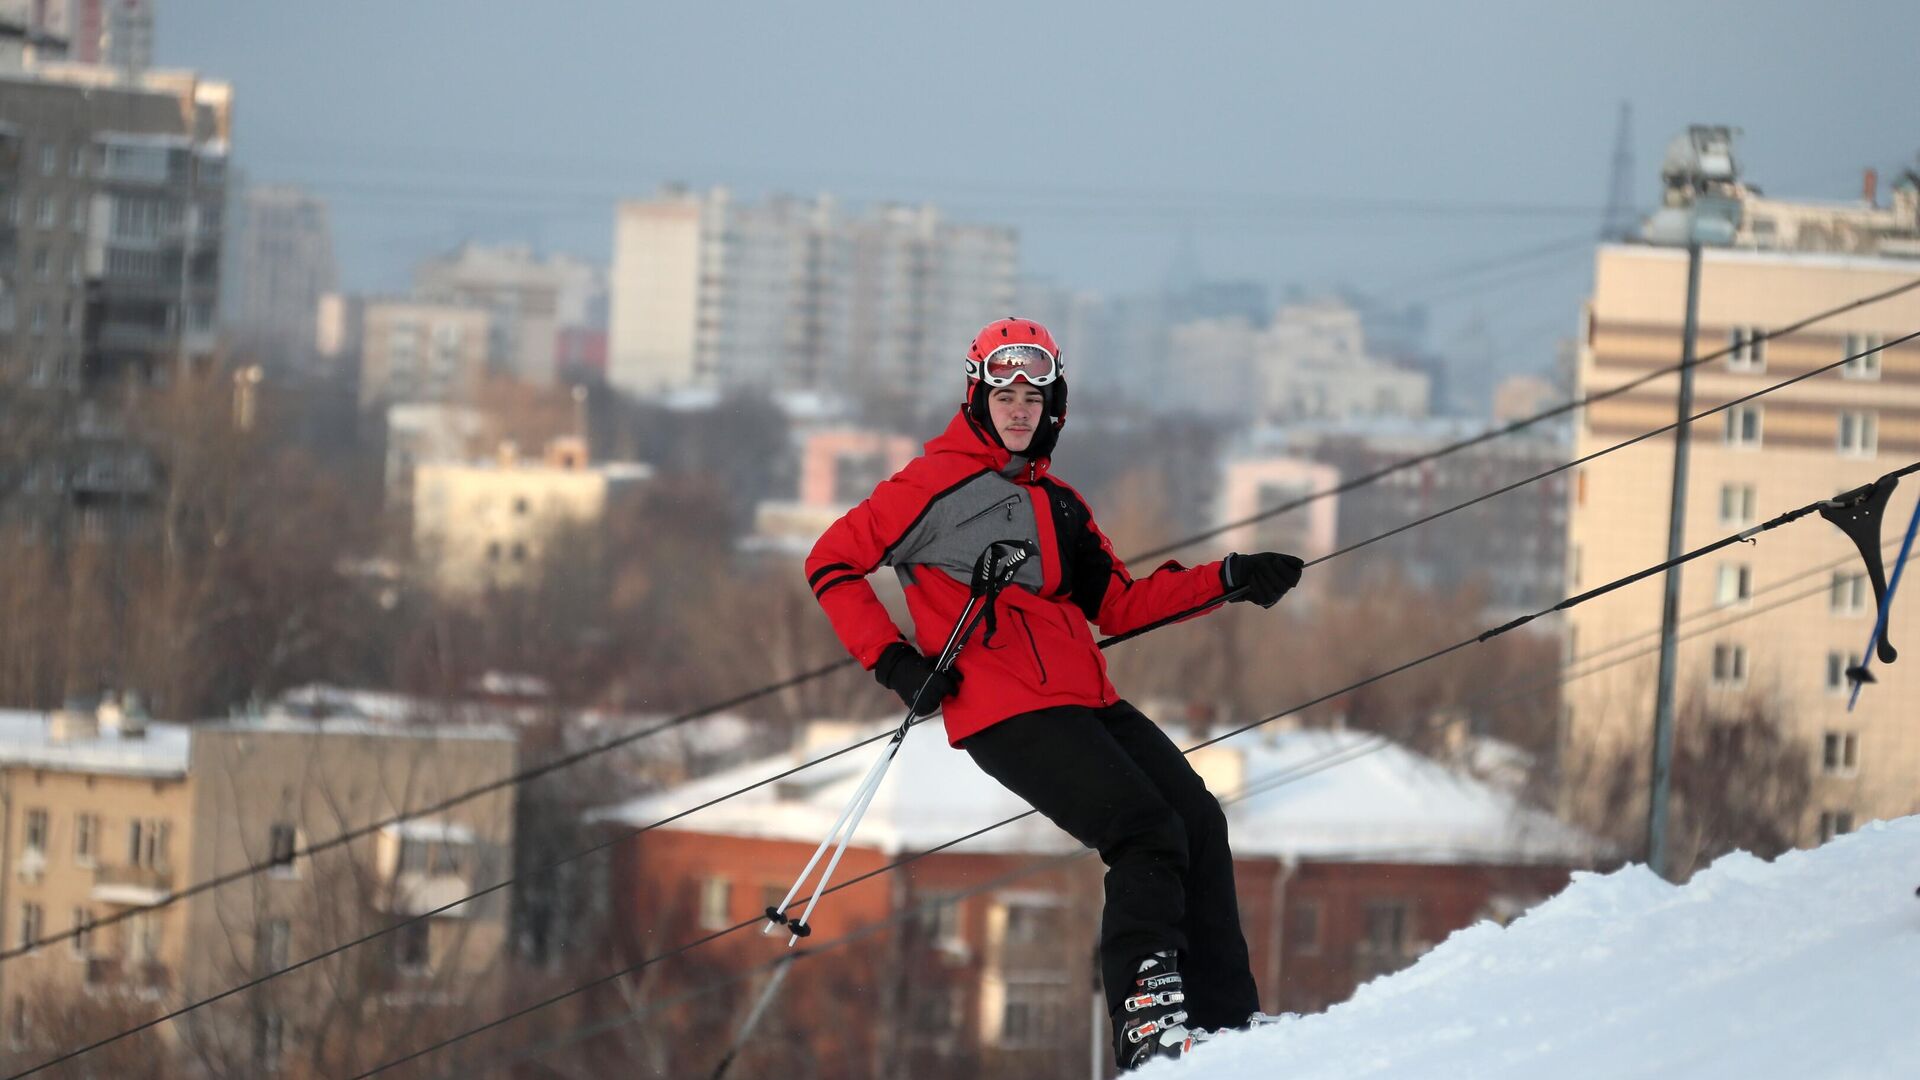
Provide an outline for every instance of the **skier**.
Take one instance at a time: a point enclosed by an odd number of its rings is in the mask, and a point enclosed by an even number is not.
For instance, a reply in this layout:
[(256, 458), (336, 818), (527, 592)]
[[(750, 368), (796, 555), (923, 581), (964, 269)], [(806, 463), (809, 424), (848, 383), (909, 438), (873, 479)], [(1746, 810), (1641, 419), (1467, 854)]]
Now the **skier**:
[[(942, 707), (947, 737), (991, 776), (1102, 857), (1108, 869), (1100, 941), (1101, 965), (1119, 1067), (1129, 1070), (1154, 1057), (1178, 1057), (1206, 1033), (1263, 1022), (1240, 924), (1225, 815), (1171, 739), (1114, 690), (1089, 622), (1110, 635), (1125, 632), (1244, 589), (1233, 598), (1270, 607), (1300, 580), (1302, 560), (1280, 553), (1236, 554), (1188, 570), (1171, 560), (1137, 581), (1117, 557), (1079, 494), (1047, 471), (1065, 417), (1067, 393), (1059, 349), (1044, 326), (1013, 317), (985, 326), (967, 351), (967, 397), (940, 437), (821, 535), (805, 564), (810, 585), (846, 648), (908, 707), (925, 714)], [(975, 556), (995, 540), (1027, 540), (1038, 550), (991, 605), (981, 633), (946, 673), (932, 663), (967, 600)], [(895, 568), (916, 630), (911, 641), (899, 631), (865, 578), (884, 564)]]

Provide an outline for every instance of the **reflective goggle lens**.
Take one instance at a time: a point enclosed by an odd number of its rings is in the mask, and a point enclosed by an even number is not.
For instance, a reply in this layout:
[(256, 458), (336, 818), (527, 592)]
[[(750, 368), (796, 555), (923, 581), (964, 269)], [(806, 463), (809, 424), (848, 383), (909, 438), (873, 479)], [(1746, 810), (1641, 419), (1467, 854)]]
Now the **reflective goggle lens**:
[(1021, 344), (1003, 346), (994, 350), (987, 358), (983, 366), (983, 379), (992, 386), (1003, 387), (1011, 384), (1017, 378), (1023, 379), (1032, 385), (1043, 386), (1052, 382), (1058, 373), (1057, 361), (1053, 355), (1039, 346)]

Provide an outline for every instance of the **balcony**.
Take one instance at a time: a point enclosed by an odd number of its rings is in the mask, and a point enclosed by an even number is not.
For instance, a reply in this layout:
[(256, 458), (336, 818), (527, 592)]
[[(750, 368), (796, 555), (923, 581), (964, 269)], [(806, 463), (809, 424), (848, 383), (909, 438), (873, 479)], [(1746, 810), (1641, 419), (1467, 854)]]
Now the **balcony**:
[(95, 902), (128, 907), (138, 907), (157, 904), (165, 900), (172, 892), (172, 869), (165, 867), (116, 866), (102, 865), (96, 868), (89, 899)]
[(88, 957), (86, 964), (86, 987), (93, 992), (123, 992), (142, 997), (158, 997), (171, 988), (171, 972), (166, 966), (155, 961), (126, 962), (117, 957), (96, 957)]

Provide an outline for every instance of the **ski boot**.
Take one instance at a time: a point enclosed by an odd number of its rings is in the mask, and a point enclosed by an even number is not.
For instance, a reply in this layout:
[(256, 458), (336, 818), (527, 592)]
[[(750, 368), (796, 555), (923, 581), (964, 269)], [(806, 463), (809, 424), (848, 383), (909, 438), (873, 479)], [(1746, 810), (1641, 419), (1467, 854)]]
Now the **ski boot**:
[(1174, 952), (1157, 952), (1141, 961), (1132, 984), (1120, 1007), (1114, 1014), (1116, 1066), (1123, 1072), (1134, 1070), (1153, 1058), (1180, 1058), (1194, 1043), (1186, 1026), (1187, 1014), (1184, 1008), (1184, 988)]

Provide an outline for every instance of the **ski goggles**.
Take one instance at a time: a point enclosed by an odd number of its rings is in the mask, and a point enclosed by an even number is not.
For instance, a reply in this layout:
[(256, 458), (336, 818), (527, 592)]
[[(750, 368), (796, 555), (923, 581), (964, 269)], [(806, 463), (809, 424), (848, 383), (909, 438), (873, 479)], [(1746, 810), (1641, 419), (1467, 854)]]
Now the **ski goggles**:
[(1031, 344), (1008, 344), (992, 350), (981, 364), (980, 378), (993, 388), (1005, 388), (1020, 378), (1037, 387), (1044, 387), (1053, 382), (1061, 374), (1061, 366), (1056, 356), (1040, 346)]

